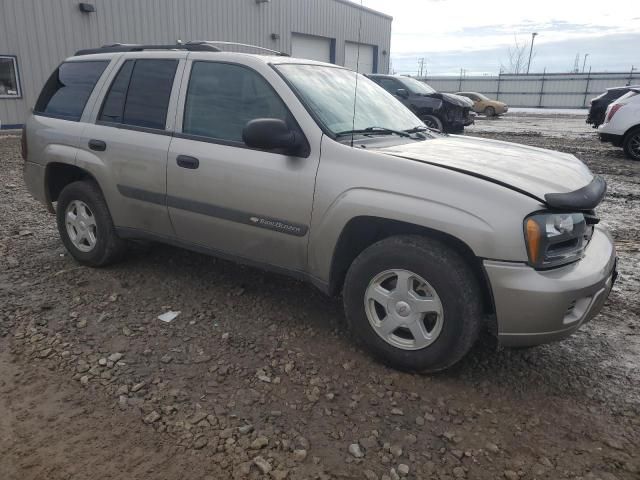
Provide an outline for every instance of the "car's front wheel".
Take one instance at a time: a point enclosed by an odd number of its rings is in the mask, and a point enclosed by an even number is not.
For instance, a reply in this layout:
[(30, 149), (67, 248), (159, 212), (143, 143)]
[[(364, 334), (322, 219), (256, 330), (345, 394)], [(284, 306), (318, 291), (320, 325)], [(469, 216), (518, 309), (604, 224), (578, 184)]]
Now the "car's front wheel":
[(393, 367), (408, 370), (430, 372), (446, 369), (460, 360), (470, 349), (478, 337), (482, 321), (481, 294), (475, 276), (463, 258), (456, 252), (437, 240), (419, 236), (398, 236), (385, 239), (369, 247), (357, 257), (347, 273), (343, 294), (345, 310), (351, 332), (374, 356)]
[(633, 160), (640, 161), (640, 127), (638, 127), (626, 134), (623, 142), (623, 146), (625, 153), (627, 157)]
[(421, 117), (421, 119), (427, 127), (440, 131), (444, 130), (442, 121), (436, 116), (434, 115), (425, 115)]
[(119, 260), (125, 249), (125, 242), (117, 236), (110, 213), (100, 189), (95, 182), (88, 180), (74, 182), (66, 186), (59, 195), (56, 214), (59, 233), (63, 243), (71, 255), (81, 264), (94, 267), (105, 266)]
[(484, 111), (485, 116), (488, 117), (493, 117), (496, 115), (496, 111), (494, 107), (490, 106), (487, 106)]

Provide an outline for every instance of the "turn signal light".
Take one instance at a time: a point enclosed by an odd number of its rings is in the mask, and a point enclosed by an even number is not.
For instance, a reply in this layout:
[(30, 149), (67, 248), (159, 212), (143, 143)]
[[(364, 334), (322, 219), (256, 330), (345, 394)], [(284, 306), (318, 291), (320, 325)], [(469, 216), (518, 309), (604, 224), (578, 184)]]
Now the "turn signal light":
[(539, 224), (531, 218), (529, 218), (526, 223), (526, 230), (527, 242), (526, 242), (528, 250), (529, 258), (532, 263), (537, 263), (539, 259), (540, 252), (541, 232)]

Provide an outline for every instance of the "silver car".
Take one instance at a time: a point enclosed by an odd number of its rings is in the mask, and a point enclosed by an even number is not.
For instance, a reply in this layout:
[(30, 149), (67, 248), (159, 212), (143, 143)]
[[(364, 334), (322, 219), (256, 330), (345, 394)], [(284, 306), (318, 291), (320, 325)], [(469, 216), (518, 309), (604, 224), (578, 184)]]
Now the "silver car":
[(270, 269), (308, 281), (329, 295), (342, 294), (347, 320), (353, 336), (378, 358), (397, 368), (433, 372), (452, 366), (469, 351), (482, 330), (489, 329), (505, 346), (529, 346), (565, 338), (600, 312), (616, 277), (616, 252), (610, 235), (599, 225), (595, 210), (605, 195), (606, 183), (572, 155), (492, 140), (444, 135), (431, 131), (397, 99), (365, 77), (338, 66), (282, 56), (253, 55), (218, 51), (202, 43), (168, 47), (120, 46), (81, 52), (60, 65), (45, 85), (23, 132), (24, 177), (31, 193), (55, 214), (62, 242), (79, 263), (99, 268), (122, 258), (128, 239), (149, 239)]

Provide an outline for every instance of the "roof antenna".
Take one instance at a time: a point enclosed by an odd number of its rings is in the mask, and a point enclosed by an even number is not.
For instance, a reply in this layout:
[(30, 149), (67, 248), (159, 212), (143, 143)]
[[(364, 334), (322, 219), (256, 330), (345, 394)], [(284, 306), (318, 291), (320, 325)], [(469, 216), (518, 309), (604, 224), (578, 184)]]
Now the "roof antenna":
[[(356, 71), (356, 76), (354, 96), (353, 118), (352, 123), (351, 144), (352, 149), (354, 145), (355, 128), (356, 116), (357, 98), (358, 84), (359, 70), (360, 48), (361, 40), (362, 22), (362, 18), (363, 10), (361, 9), (359, 13), (358, 43), (357, 46)], [(363, 0), (360, 0), (361, 6), (363, 8)]]

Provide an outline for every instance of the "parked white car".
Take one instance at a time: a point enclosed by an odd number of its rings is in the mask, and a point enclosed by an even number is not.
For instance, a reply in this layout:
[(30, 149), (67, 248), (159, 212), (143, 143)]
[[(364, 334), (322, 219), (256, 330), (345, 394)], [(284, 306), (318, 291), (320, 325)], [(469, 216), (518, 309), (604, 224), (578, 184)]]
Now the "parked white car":
[(608, 106), (605, 116), (605, 121), (598, 129), (599, 135), (602, 142), (609, 142), (616, 146), (624, 148), (626, 156), (633, 160), (640, 160), (640, 88), (633, 88), (633, 89)]

